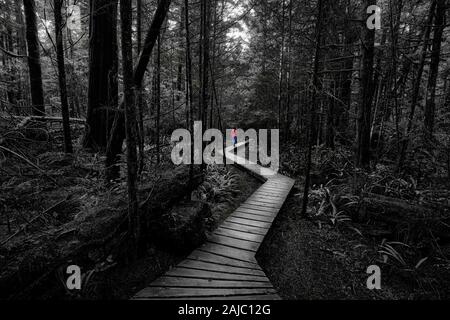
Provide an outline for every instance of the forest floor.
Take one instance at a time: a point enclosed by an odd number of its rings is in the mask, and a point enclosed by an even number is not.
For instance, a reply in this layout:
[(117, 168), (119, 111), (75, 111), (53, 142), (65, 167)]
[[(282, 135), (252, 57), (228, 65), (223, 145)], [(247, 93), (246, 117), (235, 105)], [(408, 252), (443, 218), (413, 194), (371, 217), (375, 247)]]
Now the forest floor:
[(283, 299), (297, 300), (338, 299), (358, 299), (387, 298), (394, 299), (399, 296), (386, 285), (384, 278), (382, 291), (371, 291), (366, 288), (366, 280), (368, 276), (365, 272), (365, 268), (371, 264), (367, 256), (362, 255), (362, 251), (354, 248), (361, 244), (361, 238), (357, 234), (344, 233), (338, 229), (325, 225), (321, 227), (313, 221), (301, 218), (301, 201), (298, 196), (291, 195), (280, 212), (258, 253), (257, 258), (261, 265)]
[[(139, 291), (146, 287), (150, 283), (180, 262), (185, 256), (162, 249), (157, 246), (152, 246), (146, 255), (138, 260), (128, 265), (122, 266), (102, 275), (96, 279), (98, 285), (104, 288), (96, 294), (88, 297), (90, 299), (128, 299), (132, 297)], [(194, 198), (207, 202), (210, 207), (212, 214), (207, 223), (208, 227), (206, 231), (210, 232), (214, 231), (221, 222), (237, 208), (259, 187), (259, 183), (256, 179), (234, 167), (228, 167), (228, 170), (221, 167), (210, 167), (208, 171), (205, 181), (193, 194)]]
[[(301, 216), (304, 179), (297, 180), (294, 190), (288, 198), (258, 252), (257, 259), (283, 299), (298, 300), (366, 300), (370, 299), (385, 300), (450, 299), (450, 276), (449, 207), (450, 186), (447, 180), (427, 178), (426, 183), (405, 183), (406, 177), (388, 176), (379, 170), (365, 178), (364, 188), (380, 194), (359, 194), (351, 189), (352, 179), (344, 176), (329, 178), (329, 166), (323, 164), (312, 176), (312, 185), (307, 217)], [(381, 267), (381, 290), (371, 290), (367, 289), (367, 268), (372, 265)], [(331, 159), (327, 155), (327, 161), (334, 162), (335, 167), (344, 168), (340, 159)], [(375, 205), (367, 200), (379, 197), (384, 201)], [(291, 161), (297, 157), (289, 157), (291, 168), (297, 166)]]
[[(180, 251), (164, 248), (147, 238), (145, 247), (138, 260), (130, 263), (124, 254), (127, 250), (122, 226), (124, 218), (126, 223), (126, 179), (123, 175), (119, 180), (109, 184), (104, 183), (104, 160), (102, 156), (79, 151), (73, 156), (66, 156), (59, 152), (61, 141), (39, 143), (14, 149), (17, 155), (4, 157), (1, 164), (0, 195), (0, 271), (0, 297), (18, 299), (128, 299), (145, 286), (184, 258), (190, 248)], [(260, 186), (257, 180), (234, 167), (208, 167), (204, 180), (192, 193), (191, 202), (184, 201), (188, 181), (185, 168), (175, 168), (168, 162), (156, 167), (148, 158), (149, 163), (141, 179), (139, 199), (140, 203), (148, 202), (148, 208), (141, 214), (152, 219), (168, 213), (175, 206), (179, 212), (188, 212), (190, 203), (206, 203), (211, 215), (204, 218), (205, 232), (212, 231)], [(65, 267), (67, 263), (81, 264), (83, 275), (83, 289), (75, 293), (65, 290)], [(190, 234), (202, 233), (194, 227)], [(122, 162), (122, 172), (127, 172)]]
[[(351, 228), (362, 228), (356, 223), (351, 223), (345, 227), (326, 224), (313, 219), (305, 219), (301, 217), (301, 200), (298, 195), (291, 195), (280, 212), (258, 253), (257, 258), (261, 265), (283, 299), (298, 300), (351, 300), (384, 299), (388, 300), (405, 299), (448, 299), (450, 295), (450, 278), (449, 265), (443, 266), (438, 264), (438, 260), (434, 259), (419, 272), (415, 272), (383, 264), (378, 261), (380, 244), (370, 237), (362, 236)], [(365, 284), (369, 276), (366, 272), (369, 265), (380, 265), (382, 271), (381, 280), (381, 290), (369, 290)]]

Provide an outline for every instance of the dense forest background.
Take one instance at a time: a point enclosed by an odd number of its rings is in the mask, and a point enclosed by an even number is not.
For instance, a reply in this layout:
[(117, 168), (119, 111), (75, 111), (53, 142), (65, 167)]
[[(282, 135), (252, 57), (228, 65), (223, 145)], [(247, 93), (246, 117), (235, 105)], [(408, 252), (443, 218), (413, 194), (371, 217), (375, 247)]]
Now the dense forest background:
[[(449, 298), (450, 283), (450, 78), (449, 1), (445, 0), (316, 0), (312, 1), (158, 0), (0, 0), (0, 298), (47, 297), (121, 298), (130, 296), (144, 280), (152, 279), (201, 242), (204, 234), (215, 227), (257, 184), (234, 169), (220, 166), (174, 166), (170, 160), (172, 132), (179, 128), (193, 129), (193, 121), (203, 121), (203, 128), (280, 129), (281, 172), (298, 181), (260, 256), (285, 298)], [(61, 288), (64, 266), (75, 261), (90, 270), (87, 289), (75, 295)], [(382, 293), (363, 293), (366, 266), (379, 263), (389, 276), (389, 290)], [(368, 6), (380, 6), (381, 29), (367, 28)], [(304, 272), (321, 279), (322, 290), (308, 286)], [(303, 261), (323, 261), (325, 269), (321, 271)], [(73, 4), (81, 8), (79, 22), (74, 20)], [(345, 288), (327, 291), (330, 286)]]

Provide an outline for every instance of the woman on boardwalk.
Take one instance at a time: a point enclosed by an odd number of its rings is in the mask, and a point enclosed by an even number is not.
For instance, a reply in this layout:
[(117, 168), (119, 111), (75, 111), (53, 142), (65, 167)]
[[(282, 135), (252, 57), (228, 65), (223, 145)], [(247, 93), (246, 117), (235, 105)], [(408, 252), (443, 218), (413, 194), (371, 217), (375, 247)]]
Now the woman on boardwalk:
[(237, 129), (235, 128), (234, 127), (231, 131), (231, 135), (233, 143), (233, 145), (234, 147), (237, 143)]

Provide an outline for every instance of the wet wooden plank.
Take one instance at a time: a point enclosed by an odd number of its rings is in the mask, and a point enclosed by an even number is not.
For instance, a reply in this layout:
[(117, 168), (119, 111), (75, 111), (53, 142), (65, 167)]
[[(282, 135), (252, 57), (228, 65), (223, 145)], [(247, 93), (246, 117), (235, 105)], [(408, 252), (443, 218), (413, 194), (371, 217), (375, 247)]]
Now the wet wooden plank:
[(272, 218), (276, 216), (276, 210), (275, 210), (272, 212), (263, 211), (255, 209), (252, 209), (244, 207), (240, 207), (234, 212), (237, 212), (255, 215), (266, 217), (272, 217)]
[(241, 224), (237, 224), (230, 221), (226, 221), (221, 224), (221, 227), (228, 229), (254, 234), (265, 236), (268, 230), (264, 228), (261, 228), (253, 226), (246, 226)]
[(255, 200), (248, 200), (244, 203), (247, 204), (260, 207), (267, 208), (279, 209), (281, 208), (281, 204), (271, 204), (265, 203)]
[(214, 280), (221, 280), (244, 281), (251, 281), (269, 283), (268, 277), (255, 276), (249, 275), (244, 275), (229, 273), (210, 271), (192, 269), (180, 267), (172, 269), (165, 274), (165, 276), (189, 278), (201, 279)]
[(220, 227), (213, 232), (217, 234), (234, 238), (251, 241), (255, 242), (260, 243), (263, 241), (264, 237), (263, 235), (259, 235), (246, 232), (231, 230)]
[(257, 270), (262, 270), (257, 264), (226, 257), (212, 253), (201, 251), (196, 249), (189, 257), (189, 259), (205, 262), (220, 264), (226, 266), (238, 267)]
[(262, 192), (275, 195), (282, 196), (286, 195), (289, 191), (290, 190), (285, 190), (279, 189), (267, 188), (263, 187), (258, 191)]
[(240, 209), (243, 208), (247, 208), (255, 210), (262, 211), (272, 214), (277, 214), (279, 210), (277, 208), (273, 208), (263, 207), (257, 205), (253, 205), (249, 203), (245, 203), (241, 205)]
[(240, 218), (247, 219), (255, 221), (265, 222), (269, 222), (269, 223), (273, 222), (274, 218), (269, 216), (256, 215), (247, 213), (243, 213), (238, 211), (236, 211), (230, 216)]
[(290, 188), (290, 187), (287, 186), (283, 187), (279, 187), (263, 185), (259, 190), (264, 191), (272, 191), (281, 193), (288, 192)]
[(235, 217), (231, 217), (227, 219), (227, 221), (232, 222), (246, 226), (252, 226), (262, 228), (269, 229), (272, 223), (264, 222), (253, 221), (249, 220)]
[(162, 276), (153, 282), (149, 287), (166, 287), (189, 288), (265, 288), (269, 289), (273, 287), (270, 282), (239, 281), (225, 280), (216, 280), (198, 279), (192, 278), (174, 277), (170, 277)]
[(276, 183), (273, 182), (269, 180), (270, 182), (265, 183), (263, 187), (273, 188), (277, 189), (281, 189), (285, 190), (289, 188), (290, 188), (289, 183), (284, 182)]
[(236, 267), (225, 265), (219, 264), (212, 262), (205, 262), (203, 261), (186, 259), (179, 264), (178, 267), (191, 268), (191, 269), (202, 270), (221, 272), (237, 274), (257, 276), (266, 277), (265, 273), (263, 271), (241, 267)]
[(207, 238), (209, 243), (218, 244), (228, 247), (245, 250), (245, 251), (256, 252), (259, 246), (259, 243), (245, 240), (241, 240), (220, 235), (214, 234), (213, 234)]
[(275, 200), (282, 199), (286, 198), (286, 195), (282, 194), (274, 194), (258, 192), (256, 192), (252, 194), (251, 197), (258, 197), (266, 199), (273, 199)]
[(269, 199), (262, 197), (251, 197), (246, 201), (247, 203), (254, 202), (261, 203), (261, 205), (272, 206), (280, 207), (283, 205), (284, 201), (284, 199)]
[(263, 186), (258, 189), (257, 191), (259, 192), (263, 192), (271, 194), (283, 195), (286, 194), (287, 191), (285, 190), (273, 188), (269, 187), (270, 188), (265, 188), (264, 184)]
[(254, 252), (249, 251), (218, 244), (208, 243), (199, 248), (200, 252), (201, 251), (207, 252), (226, 257), (241, 261), (257, 264)]
[(254, 194), (247, 199), (248, 200), (256, 199), (264, 202), (271, 203), (282, 203), (284, 202), (286, 198), (283, 194), (283, 196), (276, 196), (266, 195)]
[(148, 287), (139, 292), (135, 297), (135, 299), (164, 298), (200, 298), (204, 299), (209, 298), (218, 298), (242, 296), (249, 296), (247, 295), (259, 296), (274, 295), (276, 291), (272, 288), (253, 288), (248, 289), (234, 288), (220, 289), (216, 288), (212, 289), (204, 288), (180, 288), (158, 287)]

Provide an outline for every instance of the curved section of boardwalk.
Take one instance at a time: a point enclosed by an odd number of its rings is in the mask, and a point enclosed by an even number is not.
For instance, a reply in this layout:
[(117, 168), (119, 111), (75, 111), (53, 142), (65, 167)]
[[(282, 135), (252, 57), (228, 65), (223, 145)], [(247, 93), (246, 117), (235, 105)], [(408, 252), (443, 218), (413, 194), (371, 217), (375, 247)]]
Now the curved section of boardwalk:
[[(264, 184), (234, 212), (214, 231), (205, 244), (193, 252), (182, 262), (135, 295), (134, 299), (166, 299), (223, 300), (227, 299), (240, 300), (276, 300), (280, 299), (269, 280), (255, 259), (255, 255), (294, 184), (294, 180), (253, 163), (239, 165), (266, 181)], [(225, 155), (229, 158), (235, 157), (232, 153), (233, 148), (228, 148)], [(237, 148), (246, 144), (242, 142)]]

